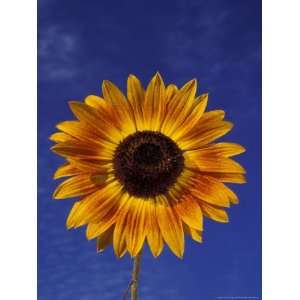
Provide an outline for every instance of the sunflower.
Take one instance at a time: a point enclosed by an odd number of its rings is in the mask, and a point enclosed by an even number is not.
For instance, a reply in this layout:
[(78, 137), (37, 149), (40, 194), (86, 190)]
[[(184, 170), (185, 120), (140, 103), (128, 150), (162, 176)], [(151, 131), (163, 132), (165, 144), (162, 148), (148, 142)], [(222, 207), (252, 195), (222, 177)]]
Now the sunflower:
[(225, 208), (238, 203), (238, 196), (223, 183), (245, 183), (245, 168), (230, 158), (245, 151), (243, 147), (235, 143), (219, 142), (214, 141), (229, 132), (233, 125), (224, 119), (224, 110), (216, 110), (205, 112), (208, 100), (208, 93), (196, 96), (197, 80), (191, 80), (179, 89), (175, 84), (165, 85), (161, 77), (157, 72), (145, 90), (136, 76), (130, 75), (127, 82), (127, 98), (111, 81), (103, 81), (102, 88), (103, 97), (92, 95), (85, 98), (84, 103), (73, 101), (68, 103), (77, 120), (61, 122), (56, 127), (60, 130), (49, 137), (56, 143), (51, 149), (56, 153), (66, 159), (66, 163), (59, 167), (54, 175), (55, 179), (69, 177), (58, 186), (53, 195), (54, 199), (78, 198), (71, 210), (66, 223), (67, 228), (75, 228), (87, 225), (86, 233), (87, 239), (97, 239), (97, 251), (102, 251), (112, 243), (116, 255), (121, 258), (127, 251), (133, 257), (137, 256), (146, 242), (154, 257), (160, 256), (165, 243), (177, 257), (182, 257), (184, 252), (185, 235), (198, 242), (202, 243), (203, 218), (206, 217), (218, 222), (228, 223), (228, 218)]

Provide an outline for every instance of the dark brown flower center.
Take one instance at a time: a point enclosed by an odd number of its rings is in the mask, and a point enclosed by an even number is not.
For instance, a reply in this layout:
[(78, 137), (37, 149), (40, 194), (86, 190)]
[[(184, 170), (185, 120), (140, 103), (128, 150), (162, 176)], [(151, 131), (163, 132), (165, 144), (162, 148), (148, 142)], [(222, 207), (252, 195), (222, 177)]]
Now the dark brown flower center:
[(116, 177), (123, 185), (126, 191), (131, 195), (139, 197), (153, 197), (161, 194), (165, 194), (174, 183), (182, 171), (184, 166), (184, 160), (182, 152), (174, 141), (168, 137), (158, 132), (150, 131), (141, 131), (128, 136), (119, 144), (115, 152), (113, 163)]

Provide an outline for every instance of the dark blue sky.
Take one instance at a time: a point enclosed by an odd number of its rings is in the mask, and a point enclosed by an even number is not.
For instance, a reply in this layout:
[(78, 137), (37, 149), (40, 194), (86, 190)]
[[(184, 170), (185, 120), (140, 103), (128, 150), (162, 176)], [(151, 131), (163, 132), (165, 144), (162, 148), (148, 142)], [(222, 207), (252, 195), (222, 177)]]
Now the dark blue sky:
[(180, 0), (174, 1), (118, 1), (40, 0), (38, 4), (38, 125), (38, 155), (38, 279), (40, 300), (107, 300), (120, 299), (128, 283), (131, 270), (131, 261), (128, 256), (120, 260), (116, 259), (111, 249), (98, 256), (95, 251), (95, 243), (86, 241), (83, 229), (70, 231), (65, 230), (65, 221), (73, 200), (54, 201), (50, 198), (56, 184), (52, 179), (53, 173), (62, 160), (49, 151), (50, 143), (47, 138), (54, 130), (56, 122), (72, 118), (66, 101), (81, 100), (88, 94), (99, 93), (102, 80), (109, 79), (124, 89), (128, 73), (135, 73), (145, 84), (156, 71), (160, 71), (166, 83), (174, 82), (179, 85), (192, 78), (198, 78), (200, 92), (210, 92), (209, 109), (224, 108), (228, 119), (236, 124), (233, 130), (225, 139), (238, 142), (247, 147), (247, 152), (238, 158), (248, 171), (248, 184), (233, 186), (240, 198), (240, 204), (229, 209), (230, 224), (223, 224), (205, 221), (204, 243), (200, 245), (188, 240), (183, 261), (177, 259), (166, 247), (159, 259), (153, 259), (148, 250), (144, 251), (142, 265), (140, 299), (145, 300), (157, 299), (170, 300), (197, 299), (209, 300), (228, 296), (261, 297), (261, 74), (261, 2), (256, 0), (240, 1), (233, 0), (221, 1)]

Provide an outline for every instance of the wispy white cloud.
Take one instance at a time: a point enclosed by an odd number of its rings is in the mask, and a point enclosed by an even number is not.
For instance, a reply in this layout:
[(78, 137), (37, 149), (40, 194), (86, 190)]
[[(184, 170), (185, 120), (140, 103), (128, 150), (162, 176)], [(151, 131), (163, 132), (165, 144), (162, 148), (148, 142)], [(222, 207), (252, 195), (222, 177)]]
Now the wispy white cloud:
[(79, 46), (78, 37), (72, 33), (64, 31), (63, 29), (58, 26), (53, 25), (39, 32), (38, 47), (39, 71), (39, 80), (58, 80), (69, 79), (73, 77), (77, 74), (78, 70), (76, 66), (76, 56), (79, 50)]

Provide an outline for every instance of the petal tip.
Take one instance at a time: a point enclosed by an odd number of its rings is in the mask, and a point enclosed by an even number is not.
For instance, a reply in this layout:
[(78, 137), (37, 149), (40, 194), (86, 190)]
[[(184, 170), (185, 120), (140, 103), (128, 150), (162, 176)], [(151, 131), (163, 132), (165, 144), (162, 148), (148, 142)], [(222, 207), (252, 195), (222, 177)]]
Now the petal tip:
[(52, 133), (54, 134), (51, 134), (48, 138), (50, 141), (55, 142), (56, 142), (55, 139), (55, 134), (57, 133)]
[(70, 100), (72, 101), (68, 101), (68, 104), (71, 109), (75, 107), (77, 107), (81, 105), (82, 103), (78, 101)]
[(240, 145), (241, 150), (240, 154), (246, 152), (247, 150), (244, 146)]
[(103, 80), (102, 83), (101, 87), (102, 89), (102, 94), (104, 95), (109, 88), (110, 84), (110, 81), (106, 80)]
[(111, 81), (107, 80), (103, 80), (102, 83), (102, 89), (109, 88), (113, 83)]
[(196, 78), (192, 79), (189, 83), (189, 84), (191, 88), (195, 88), (196, 90), (198, 83), (198, 82)]
[(162, 77), (159, 71), (157, 71), (154, 76), (155, 77), (162, 78)]
[(138, 79), (137, 76), (131, 73), (128, 75), (128, 79), (138, 80), (136, 79)]
[(56, 200), (60, 199), (59, 195), (59, 191), (55, 190), (52, 195), (52, 197), (55, 201)]
[(152, 78), (150, 82), (154, 82), (163, 83), (163, 79), (160, 73), (159, 74), (158, 70)]

